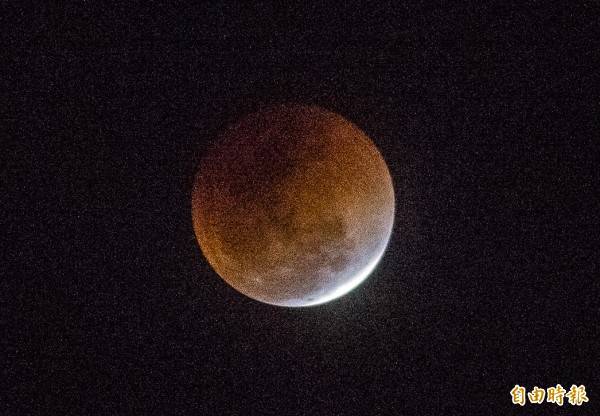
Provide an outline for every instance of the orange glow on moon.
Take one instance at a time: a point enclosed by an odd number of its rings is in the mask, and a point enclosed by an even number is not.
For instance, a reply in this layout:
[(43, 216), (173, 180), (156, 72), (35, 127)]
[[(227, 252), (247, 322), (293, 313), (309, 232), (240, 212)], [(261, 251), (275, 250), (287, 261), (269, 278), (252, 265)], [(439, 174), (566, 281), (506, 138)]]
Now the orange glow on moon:
[(339, 115), (315, 106), (286, 105), (274, 107), (247, 116), (229, 127), (202, 159), (195, 180), (192, 195), (192, 216), (195, 233), (202, 252), (219, 276), (239, 292), (259, 301), (280, 306), (309, 306), (327, 302), (351, 291), (369, 275), (383, 254), (391, 233), (394, 215), (394, 195), (391, 177), (384, 159), (369, 138), (356, 126)]

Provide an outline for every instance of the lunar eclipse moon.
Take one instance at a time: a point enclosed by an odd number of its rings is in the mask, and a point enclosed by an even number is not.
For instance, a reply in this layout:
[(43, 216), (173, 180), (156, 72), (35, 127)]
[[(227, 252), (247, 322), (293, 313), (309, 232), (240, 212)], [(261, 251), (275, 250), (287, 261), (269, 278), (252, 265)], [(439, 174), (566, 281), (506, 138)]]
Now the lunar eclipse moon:
[(366, 279), (381, 259), (391, 234), (394, 216), (394, 193), (391, 176), (383, 158), (371, 140), (355, 125), (338, 114), (316, 106), (281, 105), (267, 108), (246, 116), (229, 126), (200, 161), (192, 192), (192, 215), (194, 231), (203, 254), (220, 277), (236, 290), (249, 297), (268, 304), (291, 307), (309, 306), (325, 303), (348, 293)]

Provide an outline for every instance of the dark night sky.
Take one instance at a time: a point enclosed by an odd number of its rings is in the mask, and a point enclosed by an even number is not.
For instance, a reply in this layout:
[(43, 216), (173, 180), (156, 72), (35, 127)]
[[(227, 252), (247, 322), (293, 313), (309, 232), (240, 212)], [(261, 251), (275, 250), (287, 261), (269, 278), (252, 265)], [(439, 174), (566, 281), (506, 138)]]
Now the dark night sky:
[[(9, 385), (0, 391), (0, 411), (3, 415), (172, 414), (219, 415), (367, 415), (592, 414), (600, 402), (599, 260), (600, 204), (597, 176), (600, 143), (597, 8), (583, 1), (553, 9), (533, 1), (517, 9), (485, 2), (441, 8), (426, 4), (393, 7), (348, 5), (334, 10), (318, 6), (190, 7), (186, 3), (122, 8), (87, 2), (72, 7), (3, 6), (1, 88), (8, 92), (0, 110), (5, 161), (1, 163), (3, 198), (1, 325), (9, 330), (2, 338), (2, 379)], [(191, 184), (197, 161), (225, 124), (260, 106), (288, 101), (321, 105), (351, 119), (373, 139), (387, 161), (396, 186), (397, 214), (392, 240), (378, 268), (362, 286), (337, 302), (306, 309), (277, 308), (253, 301), (230, 289), (209, 267), (195, 242), (190, 213)], [(579, 408), (549, 404), (512, 405), (509, 392), (514, 385), (549, 387), (585, 384), (590, 402)]]

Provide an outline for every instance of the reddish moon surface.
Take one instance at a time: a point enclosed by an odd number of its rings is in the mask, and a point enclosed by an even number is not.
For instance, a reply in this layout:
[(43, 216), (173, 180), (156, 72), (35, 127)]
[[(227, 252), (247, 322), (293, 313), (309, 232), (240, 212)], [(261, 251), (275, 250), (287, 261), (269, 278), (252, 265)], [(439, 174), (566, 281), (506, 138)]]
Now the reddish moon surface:
[(316, 106), (284, 105), (269, 108), (249, 115), (229, 126), (201, 160), (192, 190), (192, 215), (194, 230), (200, 247), (207, 260), (221, 278), (238, 291), (258, 301), (281, 306), (309, 306), (324, 303), (344, 295), (356, 287), (373, 271), (384, 252), (392, 230), (394, 214), (394, 194), (392, 182), (386, 163), (372, 141), (355, 125), (339, 115)]

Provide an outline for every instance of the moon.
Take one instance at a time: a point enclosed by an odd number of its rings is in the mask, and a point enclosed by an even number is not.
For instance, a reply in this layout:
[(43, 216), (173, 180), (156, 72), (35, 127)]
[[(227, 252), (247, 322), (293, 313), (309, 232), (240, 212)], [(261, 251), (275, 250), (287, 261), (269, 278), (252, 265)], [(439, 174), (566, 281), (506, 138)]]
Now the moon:
[(246, 116), (228, 127), (201, 159), (192, 189), (192, 221), (197, 241), (205, 257), (219, 276), (240, 293), (264, 303), (288, 307), (302, 307), (325, 303), (346, 294), (363, 282), (374, 269), (383, 255), (392, 231), (395, 205), (393, 184), (387, 165), (372, 141), (355, 125), (338, 114), (316, 106), (298, 105), (281, 105), (267, 108)]

